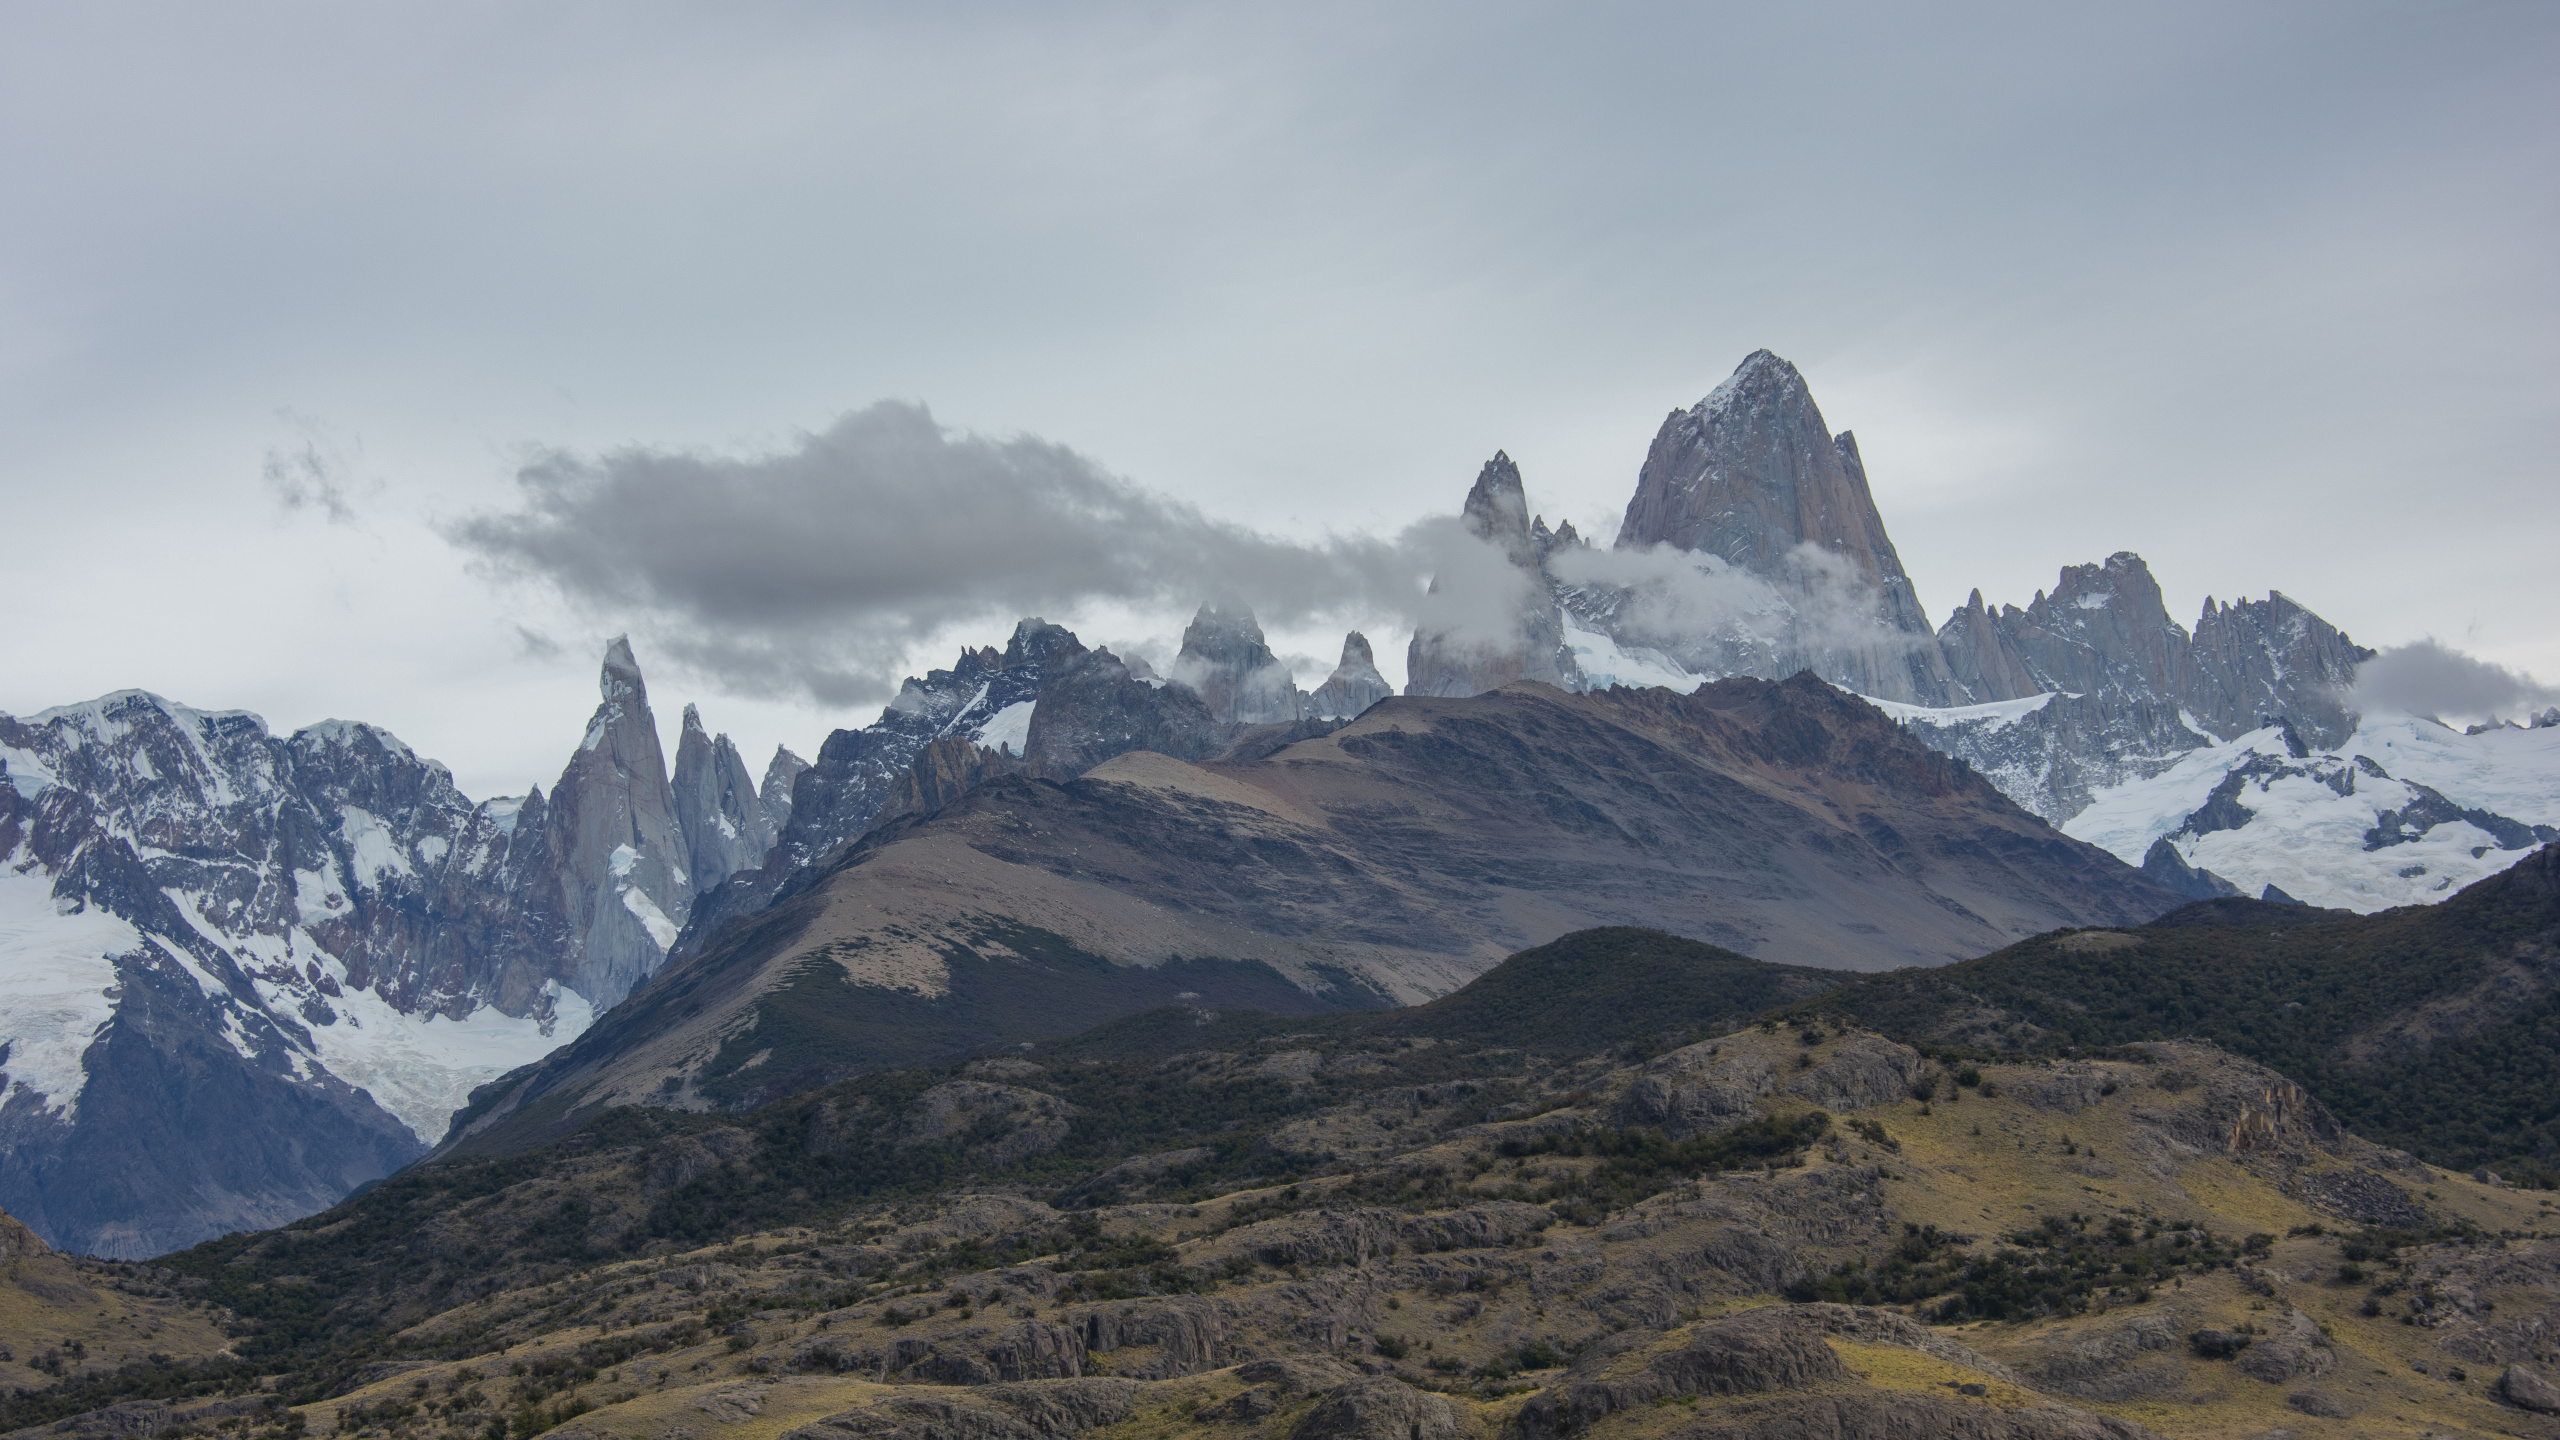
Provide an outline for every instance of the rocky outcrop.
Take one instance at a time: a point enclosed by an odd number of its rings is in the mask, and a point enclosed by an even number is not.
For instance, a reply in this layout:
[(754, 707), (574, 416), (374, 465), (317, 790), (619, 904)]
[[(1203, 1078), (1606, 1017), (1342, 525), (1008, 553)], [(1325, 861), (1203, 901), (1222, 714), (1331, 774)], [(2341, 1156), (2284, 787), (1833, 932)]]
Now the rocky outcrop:
[(1028, 774), (1062, 780), (1078, 776), (1111, 758), (1136, 751), (1150, 751), (1182, 760), (1203, 759), (1221, 749), (1227, 733), (1199, 695), (1183, 685), (1149, 685), (1107, 649), (1087, 651), (1080, 648), (1071, 656), (1063, 656), (1041, 690), (1029, 720), (1024, 764)]
[(1305, 714), (1306, 697), (1298, 690), (1291, 672), (1274, 656), (1251, 609), (1237, 601), (1202, 605), (1186, 629), (1170, 678), (1199, 695), (1213, 720), (1223, 724), (1289, 724)]
[(1377, 1378), (1350, 1382), (1325, 1393), (1291, 1433), (1291, 1440), (1454, 1440), (1460, 1432), (1455, 1411), (1446, 1400), (1393, 1379)]
[(783, 745), (777, 745), (758, 789), (758, 805), (764, 815), (771, 834), (778, 839), (788, 826), (792, 810), (792, 791), (799, 775), (810, 767), (810, 763)]
[(985, 1385), (962, 1392), (918, 1392), (898, 1395), (783, 1432), (782, 1440), (1061, 1440), (1125, 1419), (1140, 1385), (1135, 1381), (1101, 1376)]
[(1507, 454), (1499, 452), (1481, 470), (1461, 509), (1462, 530), (1484, 549), (1458, 555), (1456, 567), (1434, 577), (1408, 651), (1406, 695), (1468, 697), (1523, 678), (1574, 690), (1581, 688), (1581, 672), (1564, 640), (1563, 613), (1541, 569), (1520, 471)]
[(1307, 696), (1303, 712), (1317, 719), (1352, 719), (1380, 701), (1396, 693), (1377, 668), (1369, 640), (1359, 631), (1347, 633), (1339, 665), (1317, 689)]
[(1697, 1326), (1677, 1347), (1634, 1364), (1558, 1386), (1532, 1398), (1520, 1412), (1519, 1429), (1526, 1440), (1547, 1440), (1572, 1434), (1612, 1414), (1683, 1396), (1730, 1396), (1809, 1387), (1849, 1379), (1847, 1368), (1823, 1339), (1823, 1329), (1785, 1307), (1772, 1307)]
[(686, 705), (671, 786), (679, 827), (688, 859), (689, 878), (696, 893), (708, 892), (736, 872), (760, 865), (777, 834), (742, 759), (727, 735), (708, 736), (695, 706)]

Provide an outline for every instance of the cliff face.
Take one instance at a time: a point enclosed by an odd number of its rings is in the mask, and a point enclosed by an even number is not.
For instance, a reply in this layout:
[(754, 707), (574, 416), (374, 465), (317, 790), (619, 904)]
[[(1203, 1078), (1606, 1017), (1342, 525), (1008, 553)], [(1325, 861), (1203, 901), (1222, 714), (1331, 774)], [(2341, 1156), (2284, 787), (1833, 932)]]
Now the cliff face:
[(1662, 546), (1706, 557), (1765, 581), (1787, 610), (1764, 634), (1777, 650), (1772, 658), (1732, 654), (1732, 643), (1705, 637), (1673, 649), (1690, 669), (1719, 675), (1770, 665), (1781, 674), (1808, 667), (1861, 693), (1902, 701), (1945, 703), (1949, 689), (1921, 603), (1878, 514), (1853, 435), (1832, 436), (1797, 367), (1763, 349), (1696, 406), (1669, 415), (1651, 445), (1616, 541), (1617, 550)]
[(627, 641), (617, 639), (608, 650), (600, 682), (601, 702), (552, 794), (547, 823), (553, 859), (561, 877), (570, 937), (566, 968), (570, 984), (602, 1009), (618, 1001), (662, 962), (691, 908), (694, 895), (691, 864), (644, 683)]
[(1303, 716), (1306, 697), (1299, 691), (1289, 670), (1273, 654), (1251, 609), (1237, 602), (1202, 605), (1187, 628), (1170, 679), (1193, 689), (1217, 722), (1237, 724), (1289, 724)]
[[(679, 827), (689, 861), (689, 880), (697, 894), (714, 889), (731, 874), (760, 865), (777, 838), (777, 830), (729, 736), (709, 737), (694, 705), (686, 708), (671, 787)], [(776, 755), (776, 764), (781, 765), (788, 751)]]
[(1370, 643), (1362, 633), (1355, 631), (1346, 635), (1341, 659), (1334, 672), (1306, 699), (1305, 714), (1317, 719), (1351, 719), (1396, 692), (1377, 669)]
[(1582, 675), (1564, 639), (1562, 610), (1543, 571), (1519, 469), (1506, 453), (1498, 452), (1481, 470), (1463, 505), (1461, 519), (1465, 533), (1488, 548), (1491, 557), (1464, 556), (1463, 573), (1435, 576), (1423, 616), (1408, 647), (1406, 695), (1459, 696), (1478, 694), (1524, 678), (1572, 690), (1582, 688)]

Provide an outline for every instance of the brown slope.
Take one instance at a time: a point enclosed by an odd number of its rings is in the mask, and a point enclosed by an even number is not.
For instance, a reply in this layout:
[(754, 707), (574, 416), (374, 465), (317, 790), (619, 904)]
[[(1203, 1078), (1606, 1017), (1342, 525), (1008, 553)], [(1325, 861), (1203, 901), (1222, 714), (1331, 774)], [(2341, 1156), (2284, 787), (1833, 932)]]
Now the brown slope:
[(1512, 951), (1598, 924), (1652, 926), (1769, 960), (1850, 969), (1945, 963), (2061, 926), (2140, 923), (2177, 902), (2112, 857), (2055, 833), (1961, 765), (1916, 743), (1879, 712), (1808, 675), (1787, 681), (1727, 680), (1687, 697), (1656, 689), (1574, 695), (1529, 682), (1467, 699), (1394, 698), (1341, 729), (1248, 763), (1193, 765), (1145, 752), (1121, 756), (1064, 785), (1014, 777), (985, 785), (936, 813), (884, 826), (788, 887), (773, 908), (654, 982), (592, 1031), (463, 1115), (456, 1135), (532, 1138), (596, 1104), (736, 1105), (860, 1070), (1051, 1033), (1186, 998), (1205, 1005), (1410, 1003), (1449, 991)]

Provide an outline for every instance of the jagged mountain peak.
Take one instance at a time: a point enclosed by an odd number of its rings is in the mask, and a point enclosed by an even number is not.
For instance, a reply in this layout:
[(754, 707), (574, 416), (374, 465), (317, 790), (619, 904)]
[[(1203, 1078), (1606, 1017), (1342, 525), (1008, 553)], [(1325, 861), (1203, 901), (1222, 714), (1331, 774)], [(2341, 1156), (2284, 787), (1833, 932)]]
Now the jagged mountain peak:
[(1376, 667), (1371, 644), (1363, 633), (1353, 630), (1346, 635), (1339, 664), (1326, 681), (1307, 697), (1304, 713), (1318, 719), (1352, 719), (1381, 700), (1391, 697), (1395, 692)]
[(642, 684), (640, 668), (627, 635), (618, 635), (608, 642), (603, 659), (601, 682), (606, 698), (614, 698), (616, 680), (623, 680), (636, 687)]
[(1083, 648), (1072, 631), (1038, 617), (1027, 617), (1018, 623), (1001, 657), (1002, 668), (1016, 668), (1026, 665), (1041, 665)]
[(1187, 628), (1170, 678), (1198, 693), (1217, 722), (1250, 724), (1287, 723), (1301, 718), (1305, 700), (1287, 667), (1273, 654), (1251, 608), (1234, 598), (1203, 603)]
[(1520, 564), (1529, 556), (1530, 519), (1521, 472), (1506, 452), (1500, 450), (1483, 466), (1461, 509), (1462, 521), (1471, 535), (1503, 548)]

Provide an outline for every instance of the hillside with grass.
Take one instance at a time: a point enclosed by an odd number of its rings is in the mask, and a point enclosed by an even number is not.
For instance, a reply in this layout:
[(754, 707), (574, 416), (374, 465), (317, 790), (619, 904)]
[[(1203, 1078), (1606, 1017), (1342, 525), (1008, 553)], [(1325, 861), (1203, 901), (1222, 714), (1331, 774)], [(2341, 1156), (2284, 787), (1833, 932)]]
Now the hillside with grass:
[(7, 1397), (9, 1430), (79, 1440), (148, 1432), (175, 1440), (533, 1440), (848, 1440), (852, 1437), (1481, 1437), (1963, 1434), (1993, 1440), (2452, 1431), (2560, 1436), (2538, 1401), (2560, 1331), (2560, 1225), (2546, 1196), (2427, 1165), (2359, 1137), (2307, 1088), (2212, 1043), (2129, 1039), (2071, 1057), (1969, 996), (1932, 1026), (1987, 1025), (1973, 1040), (1916, 1046), (1844, 1017), (1833, 981), (1643, 931), (1597, 930), (1519, 954), (1442, 1002), (1403, 1011), (1285, 1017), (1174, 1007), (1051, 1044), (869, 1074), (745, 1113), (609, 1109), (541, 1150), (420, 1165), (319, 1217), (166, 1257), (153, 1273), (228, 1331), (221, 1351), (80, 1366)]

